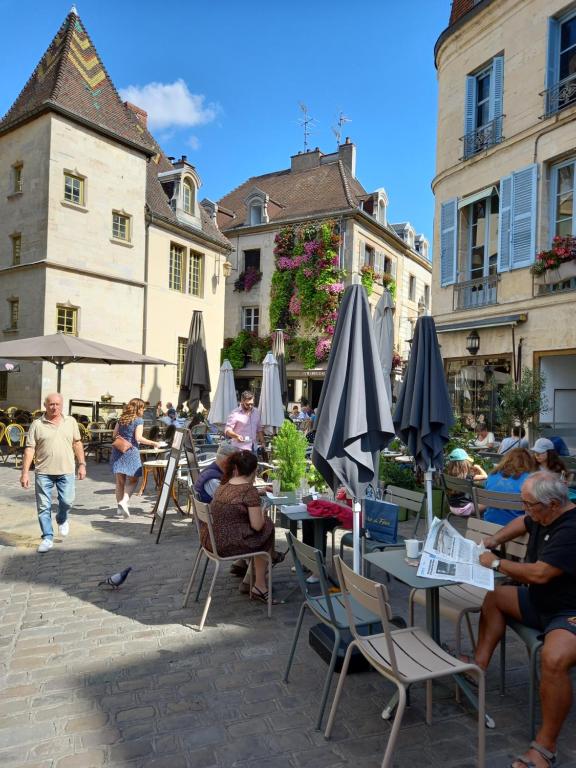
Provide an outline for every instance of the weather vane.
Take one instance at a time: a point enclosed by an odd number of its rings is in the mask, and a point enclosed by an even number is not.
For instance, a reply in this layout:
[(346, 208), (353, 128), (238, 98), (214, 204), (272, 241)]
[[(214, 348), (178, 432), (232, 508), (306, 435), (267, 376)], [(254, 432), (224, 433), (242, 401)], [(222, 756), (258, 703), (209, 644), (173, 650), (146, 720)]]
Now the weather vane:
[(342, 129), (345, 123), (351, 122), (351, 119), (346, 116), (342, 111), (340, 111), (336, 127), (332, 127), (332, 131), (336, 138), (337, 142), (337, 146), (340, 146), (342, 134)]

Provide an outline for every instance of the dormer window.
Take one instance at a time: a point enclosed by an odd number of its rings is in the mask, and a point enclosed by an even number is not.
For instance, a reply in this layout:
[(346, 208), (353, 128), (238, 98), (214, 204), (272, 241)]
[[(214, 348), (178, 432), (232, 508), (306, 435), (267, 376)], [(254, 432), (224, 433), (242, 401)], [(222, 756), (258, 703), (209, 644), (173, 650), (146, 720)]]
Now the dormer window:
[(183, 208), (184, 212), (188, 214), (193, 215), (194, 211), (194, 188), (192, 183), (190, 179), (186, 178), (183, 183)]
[(262, 205), (258, 203), (253, 203), (250, 207), (250, 226), (258, 225), (262, 223), (262, 218), (263, 212)]
[(257, 226), (263, 224), (267, 224), (269, 220), (268, 213), (268, 208), (269, 196), (262, 190), (254, 186), (244, 200), (247, 214), (245, 224), (247, 226)]

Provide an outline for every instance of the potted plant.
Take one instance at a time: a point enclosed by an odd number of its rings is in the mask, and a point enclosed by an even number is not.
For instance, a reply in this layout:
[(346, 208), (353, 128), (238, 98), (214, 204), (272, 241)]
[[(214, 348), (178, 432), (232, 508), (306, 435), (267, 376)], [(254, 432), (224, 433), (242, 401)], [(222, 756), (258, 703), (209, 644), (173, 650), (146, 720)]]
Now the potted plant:
[(563, 237), (557, 236), (553, 238), (552, 247), (550, 250), (542, 251), (537, 254), (535, 262), (532, 266), (530, 271), (534, 275), (541, 281), (550, 284), (569, 279), (576, 276), (576, 237)]
[(547, 400), (544, 394), (545, 377), (538, 371), (526, 367), (522, 369), (520, 380), (516, 382), (510, 381), (500, 389), (499, 396), (498, 417), (508, 429), (516, 424), (526, 427), (538, 417), (541, 411), (547, 409)]
[(305, 476), (307, 467), (306, 452), (308, 444), (304, 435), (291, 421), (285, 420), (272, 442), (273, 459), (278, 465), (277, 477), (280, 483), (280, 491), (294, 491), (300, 488), (301, 483)]

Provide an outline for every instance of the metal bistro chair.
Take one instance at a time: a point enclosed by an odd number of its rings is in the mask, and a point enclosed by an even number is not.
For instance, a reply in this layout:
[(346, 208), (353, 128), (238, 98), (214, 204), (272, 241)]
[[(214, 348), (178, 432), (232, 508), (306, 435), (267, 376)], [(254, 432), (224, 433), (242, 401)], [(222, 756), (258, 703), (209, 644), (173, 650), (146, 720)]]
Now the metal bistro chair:
[[(470, 502), (473, 503), (472, 488), (473, 490), (474, 485), (472, 480), (461, 478), (457, 478), (443, 473), (441, 476), (442, 489), (443, 493), (443, 502), (445, 498), (448, 504), (448, 510), (447, 519), (453, 514), (450, 509), (450, 494), (451, 492), (464, 494), (470, 498)], [(475, 513), (478, 518), (479, 516), (475, 507)]]
[[(212, 515), (209, 504), (205, 504), (193, 497), (194, 518), (198, 534), (199, 546), (186, 592), (183, 608), (187, 607), (190, 595), (200, 564), (203, 555), (207, 558), (195, 597), (195, 602), (198, 601), (202, 588), (207, 565), (210, 560), (214, 562), (215, 568), (199, 625), (199, 630), (202, 631), (208, 612), (216, 579), (222, 563), (227, 562), (232, 562), (241, 558), (250, 560), (258, 556), (266, 556), (268, 560), (268, 618), (271, 618), (272, 602), (272, 559), (270, 553), (265, 551), (235, 554), (234, 556), (223, 557), (218, 554), (212, 523)], [(201, 542), (202, 523), (207, 527), (211, 549), (205, 548)]]
[(521, 497), (519, 493), (501, 493), (474, 486), (472, 490), (472, 496), (474, 504), (476, 516), (480, 518), (483, 514), (479, 506), (524, 512), (524, 506)]
[(4, 435), (7, 447), (7, 450), (4, 454), (3, 459), (3, 463), (6, 464), (9, 457), (14, 455), (15, 459), (15, 466), (18, 467), (20, 459), (21, 459), (24, 452), (26, 434), (21, 424), (11, 423), (5, 426)]
[[(286, 536), (295, 567), (298, 580), (304, 599), (299, 613), (289, 657), (283, 679), (287, 684), (294, 657), (305, 613), (307, 609), (319, 620), (334, 631), (334, 644), (322, 693), (320, 707), (315, 729), (320, 730), (342, 639), (342, 632), (350, 629), (342, 594), (330, 592), (330, 582), (326, 569), (324, 559), (320, 551), (299, 541), (292, 533), (287, 532)], [(352, 600), (352, 608), (357, 628), (381, 631), (380, 619), (361, 605)], [(304, 567), (319, 580), (321, 595), (313, 596), (310, 592), (310, 586), (307, 582)]]
[[(472, 673), (478, 679), (478, 766), (482, 768), (485, 764), (485, 680), (483, 671), (477, 665), (462, 662), (444, 651), (430, 636), (426, 631), (418, 627), (394, 629), (390, 626), (391, 610), (387, 589), (383, 584), (373, 582), (353, 572), (338, 556), (336, 566), (351, 630), (354, 638), (348, 648), (330, 713), (326, 730), (326, 738), (330, 737), (352, 652), (356, 646), (373, 668), (397, 687), (399, 699), (394, 720), (382, 762), (382, 768), (391, 768), (397, 739), (406, 705), (407, 689), (415, 683), (426, 682), (426, 723), (430, 726), (432, 718), (432, 680), (467, 672)], [(379, 616), (383, 627), (383, 633), (366, 636), (359, 634), (355, 622), (351, 598), (367, 610)]]

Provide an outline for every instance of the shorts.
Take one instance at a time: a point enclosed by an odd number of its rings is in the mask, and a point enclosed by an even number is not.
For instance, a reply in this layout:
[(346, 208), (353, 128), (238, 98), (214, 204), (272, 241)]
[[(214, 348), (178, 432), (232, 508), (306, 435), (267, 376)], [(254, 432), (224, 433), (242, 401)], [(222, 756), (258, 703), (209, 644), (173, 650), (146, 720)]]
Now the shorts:
[(539, 630), (544, 635), (553, 630), (560, 629), (567, 630), (576, 636), (576, 611), (572, 612), (562, 612), (554, 614), (541, 614), (534, 605), (531, 599), (528, 587), (517, 587), (518, 593), (518, 597), (522, 623), (529, 627)]

